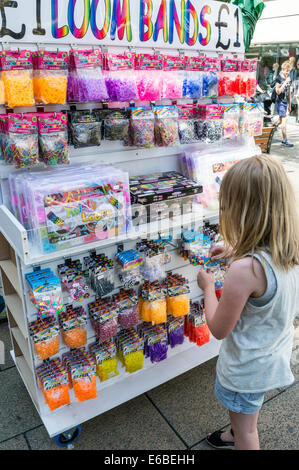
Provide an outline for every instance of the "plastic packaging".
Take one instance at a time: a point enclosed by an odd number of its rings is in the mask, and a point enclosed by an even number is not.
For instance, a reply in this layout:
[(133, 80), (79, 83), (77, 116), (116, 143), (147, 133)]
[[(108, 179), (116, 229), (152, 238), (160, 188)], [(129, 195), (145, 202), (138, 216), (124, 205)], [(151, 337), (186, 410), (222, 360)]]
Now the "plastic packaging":
[[(97, 240), (101, 240), (112, 237), (130, 230), (131, 222), (131, 211), (128, 174), (117, 168), (107, 164), (91, 163), (64, 167), (55, 171), (42, 171), (23, 174), (21, 192), (26, 202), (26, 213), (28, 217), (28, 232), (32, 248), (37, 252), (50, 252)], [(10, 181), (14, 181), (14, 175)]]
[(140, 336), (144, 339), (144, 353), (145, 357), (149, 357), (152, 363), (162, 362), (160, 361), (167, 359), (168, 344), (168, 340), (167, 331), (165, 327), (161, 325), (152, 325), (144, 324), (139, 328), (139, 332)]
[(140, 101), (154, 101), (162, 99), (163, 86), (160, 85), (163, 83), (163, 73), (161, 72), (163, 69), (163, 56), (160, 54), (136, 54), (135, 59), (135, 69), (137, 88)]
[(100, 114), (103, 120), (104, 130), (104, 140), (115, 141), (121, 141), (127, 144), (128, 140), (130, 111), (126, 109), (108, 109), (106, 110), (101, 110)]
[(112, 298), (106, 298), (104, 299), (99, 299), (92, 303), (88, 304), (88, 307), (91, 323), (98, 337), (99, 343), (102, 343), (109, 340), (116, 335), (117, 331), (117, 318), (119, 311), (117, 304), (110, 299)]
[(185, 57), (185, 70), (183, 86), (183, 96), (186, 98), (199, 99), (203, 97), (203, 75), (202, 71), (204, 70), (205, 58), (203, 57)]
[(179, 145), (178, 120), (178, 108), (175, 106), (157, 106), (153, 108), (155, 113), (155, 140), (157, 145), (160, 146), (170, 147)]
[(162, 92), (161, 99), (179, 99), (183, 97), (183, 84), (184, 78), (185, 60), (185, 56), (179, 56), (163, 55), (163, 71)]
[(96, 293), (98, 297), (102, 297), (107, 295), (111, 293), (115, 288), (114, 275), (114, 268), (113, 261), (108, 258), (103, 254), (98, 254), (92, 253), (91, 256), (84, 258), (84, 264), (85, 268), (89, 271), (89, 282), (92, 288)]
[(88, 271), (83, 270), (82, 263), (78, 260), (70, 261), (72, 260), (67, 260), (64, 264), (58, 265), (57, 270), (62, 283), (63, 290), (67, 292), (70, 302), (75, 301), (81, 301), (85, 299), (89, 298), (88, 277)]
[(147, 322), (151, 322), (154, 324), (165, 323), (167, 318), (166, 299), (166, 289), (163, 283), (159, 283), (158, 281), (150, 282), (146, 281), (143, 285), (141, 289), (141, 295), (143, 302), (141, 309), (141, 317), (143, 321)]
[(168, 342), (171, 347), (172, 348), (176, 347), (175, 346), (183, 344), (184, 340), (184, 318), (186, 317), (180, 317), (175, 318), (169, 317), (167, 321)]
[(38, 124), (36, 115), (29, 113), (22, 114), (8, 114), (8, 132), (7, 137), (5, 140), (4, 158), (7, 163), (14, 164), (16, 168), (32, 167), (39, 164), (38, 130)]
[(65, 311), (59, 315), (59, 322), (61, 330), (62, 337), (64, 342), (68, 348), (72, 349), (77, 348), (84, 346), (87, 342), (87, 334), (86, 330), (87, 316), (82, 306), (75, 308), (68, 306)]
[(65, 405), (70, 404), (70, 399), (68, 385), (68, 374), (66, 369), (58, 357), (43, 363), (36, 370), (39, 386), (45, 398), (45, 400), (50, 410), (53, 411)]
[(97, 398), (96, 379), (96, 365), (92, 356), (88, 354), (84, 347), (69, 352), (62, 355), (62, 360), (68, 370), (69, 378), (69, 386), (74, 389), (74, 393), (78, 402), (82, 402), (87, 400)]
[(212, 143), (217, 142), (222, 139), (223, 127), (223, 106), (218, 104), (210, 104), (206, 105), (198, 105), (198, 115), (199, 119), (197, 122), (197, 132), (199, 140), (208, 143)]
[(29, 323), (29, 329), (33, 344), (35, 353), (36, 353), (38, 360), (42, 361), (49, 358), (54, 355), (58, 353), (60, 341), (59, 340), (59, 326), (54, 316), (50, 315), (46, 318), (38, 318), (36, 321)]
[(39, 51), (33, 54), (33, 59), (34, 73), (33, 78), (35, 99), (37, 103), (44, 104), (59, 104), (64, 105), (66, 102), (67, 86), (68, 68), (69, 62), (68, 53), (65, 51), (48, 51)]
[(210, 338), (210, 333), (206, 321), (203, 306), (196, 302), (191, 302), (191, 309), (190, 313), (186, 319), (186, 333), (189, 338), (190, 342), (193, 342), (197, 344), (197, 346), (201, 346), (209, 342)]
[(179, 117), (178, 125), (180, 144), (190, 144), (198, 141), (197, 128), (197, 123), (196, 118), (195, 109), (193, 105), (178, 105), (178, 109)]
[(143, 351), (144, 347), (144, 340), (138, 334), (134, 329), (129, 329), (121, 332), (117, 335), (116, 340), (116, 344), (119, 358), (122, 364), (125, 368), (126, 372), (133, 373), (143, 368), (144, 355)]
[(169, 273), (165, 281), (165, 285), (167, 289), (167, 296), (166, 300), (167, 304), (167, 312), (175, 317), (179, 317), (187, 315), (189, 313), (190, 305), (190, 301), (187, 296), (190, 292), (190, 288), (187, 280), (178, 274)]
[(140, 271), (140, 266), (143, 262), (143, 258), (140, 253), (135, 250), (131, 249), (131, 250), (122, 251), (115, 256), (118, 268), (118, 275), (124, 289), (127, 290), (137, 286), (142, 282), (142, 277)]
[(4, 85), (5, 95), (5, 102), (9, 108), (20, 107), (34, 106), (35, 102), (34, 98), (33, 81), (33, 64), (32, 53), (26, 49), (21, 51), (3, 51), (1, 58), (2, 80)]
[(70, 53), (70, 72), (68, 78), (68, 83), (67, 102), (86, 102), (108, 100), (108, 95), (104, 77), (102, 71), (102, 62), (101, 53), (99, 49), (96, 48), (91, 50), (72, 50)]
[(53, 315), (61, 313), (63, 310), (63, 303), (60, 280), (49, 268), (42, 270), (38, 270), (24, 275), (29, 285), (29, 296), (32, 303), (36, 305), (38, 312), (41, 317), (45, 317), (49, 315)]
[(218, 97), (219, 91), (219, 75), (221, 68), (221, 58), (206, 57), (204, 62), (203, 85), (203, 97), (215, 98)]
[(70, 112), (70, 121), (69, 125), (71, 137), (71, 142), (75, 148), (79, 148), (93, 146), (98, 146), (101, 144), (102, 124), (99, 113), (92, 111), (80, 110)]
[(55, 113), (40, 113), (38, 116), (39, 140), (40, 154), (40, 159), (43, 160), (46, 165), (70, 164), (69, 155), (68, 139), (67, 130), (67, 119), (66, 114), (53, 112)]
[(136, 76), (134, 69), (135, 54), (128, 52), (121, 54), (104, 54), (104, 68), (107, 72), (105, 79), (110, 101), (123, 102), (128, 102), (140, 99), (139, 98), (136, 82)]
[(139, 323), (138, 300), (137, 296), (133, 290), (128, 291), (120, 290), (120, 292), (112, 297), (113, 300), (117, 305), (119, 309), (118, 320), (119, 325), (123, 329), (129, 329), (135, 326)]
[(137, 108), (131, 108), (130, 132), (133, 146), (144, 148), (150, 148), (154, 147), (155, 143), (155, 135), (154, 131), (155, 123), (155, 117), (152, 108), (148, 107), (135, 107)]
[(223, 120), (223, 138), (226, 139), (231, 139), (239, 135), (239, 126), (240, 114), (240, 110), (239, 106), (236, 104), (234, 105), (224, 105)]
[(246, 103), (241, 106), (241, 114), (240, 119), (242, 120), (242, 124), (240, 126), (241, 132), (249, 136), (258, 136), (262, 134), (263, 130), (264, 108), (262, 103)]
[(116, 360), (117, 351), (115, 343), (112, 341), (107, 341), (106, 343), (100, 344), (96, 342), (91, 344), (89, 347), (90, 354), (94, 357), (96, 364), (96, 368), (97, 374), (101, 382), (105, 381), (118, 375), (119, 373), (117, 369), (117, 358)]

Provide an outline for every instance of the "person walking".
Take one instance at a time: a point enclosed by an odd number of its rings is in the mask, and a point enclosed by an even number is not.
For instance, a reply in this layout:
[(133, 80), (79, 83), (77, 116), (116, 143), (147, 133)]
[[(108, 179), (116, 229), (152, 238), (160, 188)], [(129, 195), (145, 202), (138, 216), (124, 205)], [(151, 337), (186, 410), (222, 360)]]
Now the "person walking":
[(266, 391), (290, 385), (294, 380), (290, 365), (294, 332), (293, 322), (296, 314), (296, 300), (298, 293), (299, 237), (298, 220), (293, 189), (281, 164), (271, 157), (262, 155), (242, 160), (231, 167), (222, 180), (219, 197), (220, 215), (220, 228), (224, 241), (224, 246), (215, 246), (211, 251), (212, 259), (230, 257), (230, 266), (225, 278), (222, 294), (219, 303), (215, 294), (214, 275), (210, 272), (203, 269), (198, 273), (197, 281), (204, 294), (205, 315), (208, 327), (215, 338), (222, 341), (216, 368), (215, 395), (229, 412), (231, 427), (229, 431), (216, 431), (206, 437), (208, 444), (217, 449), (259, 450), (259, 440), (257, 428), (258, 417)]
[(289, 75), (291, 68), (289, 61), (285, 61), (282, 65), (280, 74), (276, 77), (275, 81), (276, 103), (275, 101), (277, 111), (279, 118), (275, 126), (281, 125), (282, 135), (283, 138), (282, 143), (285, 147), (293, 147), (294, 145), (288, 141), (287, 136), (287, 113), (291, 111), (291, 79)]

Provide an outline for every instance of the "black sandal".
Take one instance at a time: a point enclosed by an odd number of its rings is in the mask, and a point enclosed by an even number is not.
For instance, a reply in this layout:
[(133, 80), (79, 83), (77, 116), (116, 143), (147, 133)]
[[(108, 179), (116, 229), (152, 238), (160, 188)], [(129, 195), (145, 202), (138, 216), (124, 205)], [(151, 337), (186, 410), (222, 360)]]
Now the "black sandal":
[[(224, 431), (217, 430), (208, 436), (207, 436), (206, 440), (209, 445), (217, 449), (226, 449), (230, 450), (234, 449), (234, 442), (225, 442), (221, 439), (221, 435)], [(234, 436), (233, 430), (231, 428), (230, 433)]]

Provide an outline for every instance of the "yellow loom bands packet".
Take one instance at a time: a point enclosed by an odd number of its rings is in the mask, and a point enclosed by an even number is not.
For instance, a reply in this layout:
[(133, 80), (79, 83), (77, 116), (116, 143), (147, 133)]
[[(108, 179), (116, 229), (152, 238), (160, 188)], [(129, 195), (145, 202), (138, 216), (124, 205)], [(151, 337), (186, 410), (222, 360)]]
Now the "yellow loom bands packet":
[(66, 102), (67, 89), (68, 69), (69, 57), (66, 51), (39, 51), (33, 54), (34, 80), (33, 79), (34, 86), (34, 93), (36, 101), (41, 104), (59, 104), (64, 105)]
[(33, 65), (32, 52), (25, 50), (21, 51), (3, 51), (1, 58), (1, 65), (2, 73), (1, 77), (4, 85), (5, 102), (9, 108), (19, 107), (34, 106), (35, 104), (33, 88)]

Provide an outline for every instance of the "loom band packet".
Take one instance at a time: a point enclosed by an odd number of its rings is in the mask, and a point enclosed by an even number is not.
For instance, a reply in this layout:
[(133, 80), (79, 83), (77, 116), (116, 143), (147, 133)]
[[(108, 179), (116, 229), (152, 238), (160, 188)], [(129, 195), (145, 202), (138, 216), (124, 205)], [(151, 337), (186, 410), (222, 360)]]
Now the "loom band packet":
[(203, 72), (203, 78), (202, 76), (203, 81), (202, 85), (203, 97), (214, 97), (212, 98), (218, 97), (219, 77), (218, 73), (213, 71), (208, 71), (210, 72)]
[(66, 103), (67, 93), (67, 84), (68, 82), (67, 71), (58, 70), (46, 71), (39, 70), (34, 72), (33, 82), (34, 92), (35, 99), (37, 103), (42, 104), (58, 104), (63, 105)]
[(155, 115), (155, 138), (157, 146), (167, 146), (165, 147), (175, 146), (179, 145), (178, 120), (178, 108), (175, 106), (157, 106), (153, 108)]
[(152, 108), (148, 107), (138, 107), (136, 108), (131, 108), (131, 112), (130, 129), (132, 133), (132, 142), (134, 146), (144, 148), (150, 148), (154, 147), (155, 143), (155, 131), (154, 133), (155, 125), (155, 117)]
[(178, 128), (180, 143), (183, 144), (189, 144), (198, 141), (197, 129), (195, 115), (193, 106), (189, 107), (182, 105), (178, 105), (179, 115)]
[(171, 297), (168, 297), (167, 301), (167, 305), (168, 313), (170, 313), (175, 317), (179, 317), (184, 316), (188, 314), (190, 310), (190, 301), (189, 299), (186, 295), (183, 294), (175, 296)]
[(72, 112), (70, 120), (70, 127), (72, 139), (72, 143), (75, 148), (79, 148), (91, 146), (98, 146), (101, 144), (102, 132), (102, 122), (98, 113), (86, 111), (76, 111)]
[(0, 75), (0, 103), (1, 105), (5, 104), (5, 88), (3, 80), (1, 78), (1, 73)]
[(164, 73), (158, 70), (135, 70), (137, 89), (140, 102), (141, 101), (158, 101), (162, 99), (162, 95), (163, 89), (160, 83), (164, 83), (163, 82)]
[(11, 70), (7, 71), (2, 71), (2, 80), (4, 85), (5, 93), (5, 99), (6, 103), (9, 108), (22, 107), (30, 107), (35, 105), (33, 85), (33, 78), (31, 70)]
[(104, 140), (115, 141), (122, 141), (124, 144), (128, 138), (130, 113), (130, 109), (106, 109), (99, 111), (99, 113), (103, 121), (103, 136)]

